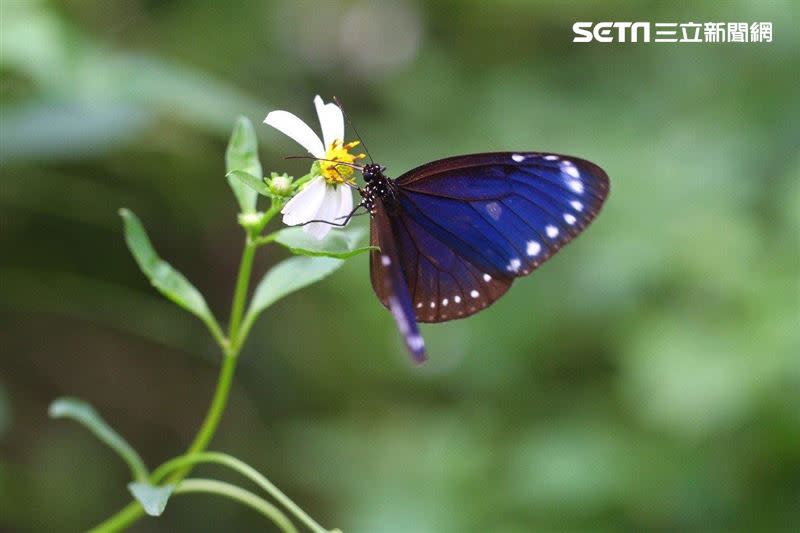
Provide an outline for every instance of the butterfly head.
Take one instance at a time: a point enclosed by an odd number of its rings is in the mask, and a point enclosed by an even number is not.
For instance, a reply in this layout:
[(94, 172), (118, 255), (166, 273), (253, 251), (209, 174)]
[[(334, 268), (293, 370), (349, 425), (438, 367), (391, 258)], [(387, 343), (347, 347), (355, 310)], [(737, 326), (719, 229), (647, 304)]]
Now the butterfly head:
[(394, 209), (396, 203), (397, 193), (397, 186), (393, 180), (384, 175), (385, 167), (378, 164), (370, 163), (362, 167), (361, 170), (366, 186), (362, 189), (358, 189), (362, 196), (362, 205), (373, 215), (376, 199), (380, 199), (389, 209)]
[(383, 173), (387, 168), (378, 164), (371, 163), (363, 166), (362, 170), (362, 174), (365, 182), (368, 183), (372, 182), (373, 180), (377, 180), (384, 177)]

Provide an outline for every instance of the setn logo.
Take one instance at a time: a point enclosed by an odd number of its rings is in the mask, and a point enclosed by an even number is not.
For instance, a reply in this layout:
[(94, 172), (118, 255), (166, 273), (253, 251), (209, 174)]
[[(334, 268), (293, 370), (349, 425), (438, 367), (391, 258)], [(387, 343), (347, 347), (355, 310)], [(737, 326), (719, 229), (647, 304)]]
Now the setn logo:
[(572, 27), (573, 31), (576, 35), (573, 39), (573, 42), (584, 43), (595, 41), (603, 43), (618, 42), (639, 42), (640, 37), (643, 42), (650, 42), (650, 22), (599, 22), (595, 24), (591, 22), (575, 22)]

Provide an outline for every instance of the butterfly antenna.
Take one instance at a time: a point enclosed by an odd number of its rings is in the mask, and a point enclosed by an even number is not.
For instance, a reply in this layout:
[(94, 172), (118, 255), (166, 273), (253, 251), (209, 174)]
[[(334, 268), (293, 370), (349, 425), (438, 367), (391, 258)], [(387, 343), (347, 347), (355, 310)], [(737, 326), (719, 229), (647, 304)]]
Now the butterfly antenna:
[(333, 99), (342, 112), (348, 124), (354, 132), (356, 136), (366, 152), (371, 164), (374, 164), (374, 160), (371, 155), (366, 145), (355, 127), (350, 119), (349, 114), (345, 113), (344, 108), (341, 103), (338, 97), (334, 96)]

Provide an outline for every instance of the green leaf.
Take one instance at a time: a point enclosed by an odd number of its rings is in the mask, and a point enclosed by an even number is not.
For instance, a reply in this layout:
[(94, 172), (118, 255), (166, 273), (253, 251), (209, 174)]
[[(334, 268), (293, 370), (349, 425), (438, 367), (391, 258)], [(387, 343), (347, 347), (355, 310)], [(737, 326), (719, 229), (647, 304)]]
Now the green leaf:
[[(175, 490), (175, 494), (198, 493), (214, 494), (231, 499), (255, 510), (270, 520), (279, 528), (282, 533), (298, 533), (297, 529), (283, 512), (273, 504), (249, 491), (232, 484), (212, 479), (192, 479), (184, 479)], [(326, 529), (318, 528), (315, 533), (328, 533)]]
[(224, 337), (218, 324), (200, 292), (179, 272), (157, 255), (138, 217), (128, 209), (122, 208), (119, 212), (124, 222), (125, 238), (128, 247), (142, 271), (150, 281), (162, 294), (175, 303), (200, 318), (207, 326), (218, 343), (224, 344)]
[(243, 171), (255, 177), (260, 183), (263, 179), (263, 173), (257, 152), (257, 141), (252, 123), (245, 116), (240, 116), (235, 125), (226, 152), (226, 173), (230, 185), (237, 199), (242, 213), (250, 213), (255, 211), (257, 198), (257, 193), (230, 175), (235, 170)]
[(341, 259), (345, 259), (378, 248), (371, 246), (357, 246), (367, 232), (363, 227), (355, 227), (344, 230), (331, 230), (324, 239), (319, 240), (304, 231), (302, 227), (290, 227), (276, 232), (273, 237), (274, 241), (286, 247), (293, 253), (298, 255), (332, 257)]
[(128, 465), (131, 471), (133, 479), (141, 481), (147, 479), (148, 471), (142, 459), (129, 443), (110, 427), (88, 403), (77, 398), (58, 398), (49, 405), (48, 413), (51, 418), (69, 418), (78, 422), (87, 428), (104, 443), (117, 452)]
[(160, 516), (163, 512), (169, 499), (175, 488), (176, 484), (168, 484), (164, 486), (155, 486), (145, 482), (132, 482), (128, 484), (128, 489), (137, 501), (141, 504), (145, 511), (150, 516)]
[(292, 257), (279, 263), (266, 273), (256, 288), (250, 305), (243, 322), (240, 338), (246, 338), (249, 330), (260, 313), (275, 302), (291, 293), (320, 280), (331, 274), (343, 264), (344, 260), (328, 257)]
[(240, 184), (242, 184), (261, 195), (271, 197), (270, 190), (264, 181), (245, 171), (241, 170), (232, 170), (227, 174), (228, 180), (232, 179)]

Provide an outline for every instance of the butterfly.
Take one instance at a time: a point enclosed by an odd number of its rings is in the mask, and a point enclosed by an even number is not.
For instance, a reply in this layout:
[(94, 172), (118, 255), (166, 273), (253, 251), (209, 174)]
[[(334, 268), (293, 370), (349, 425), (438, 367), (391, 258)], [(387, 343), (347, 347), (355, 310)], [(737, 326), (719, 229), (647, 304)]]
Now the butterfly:
[(426, 359), (425, 344), (417, 323), (437, 323), (470, 316), (486, 308), (503, 296), (516, 278), (530, 274), (586, 228), (598, 214), (609, 193), (609, 180), (605, 171), (593, 163), (576, 157), (549, 153), (527, 152), (496, 152), (451, 157), (424, 164), (394, 179), (387, 177), (383, 166), (373, 163), (359, 167), (366, 185), (358, 189), (362, 198), (361, 205), (371, 216), (370, 235), (371, 245), (375, 247), (370, 256), (370, 276), (373, 289), (381, 303), (390, 310), (412, 358), (419, 363)]

